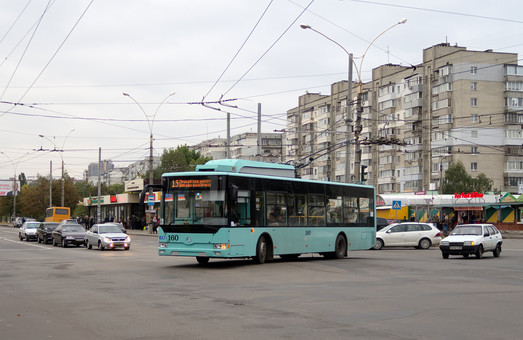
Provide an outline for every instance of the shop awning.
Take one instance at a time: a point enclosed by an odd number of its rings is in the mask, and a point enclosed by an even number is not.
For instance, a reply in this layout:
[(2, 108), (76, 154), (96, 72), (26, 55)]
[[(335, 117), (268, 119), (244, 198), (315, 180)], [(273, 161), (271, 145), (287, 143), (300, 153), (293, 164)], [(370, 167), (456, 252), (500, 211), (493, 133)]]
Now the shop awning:
[(470, 206), (466, 207), (453, 207), (455, 211), (483, 211), (483, 207), (479, 206)]

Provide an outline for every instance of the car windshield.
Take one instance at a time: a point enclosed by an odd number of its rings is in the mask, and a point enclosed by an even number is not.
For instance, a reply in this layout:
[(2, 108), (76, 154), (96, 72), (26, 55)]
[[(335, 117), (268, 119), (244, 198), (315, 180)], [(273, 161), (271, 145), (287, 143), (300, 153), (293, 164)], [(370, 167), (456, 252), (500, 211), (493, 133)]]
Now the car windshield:
[(451, 235), (480, 235), (482, 234), (482, 230), (481, 226), (457, 226), (451, 233)]
[(99, 232), (100, 234), (107, 233), (122, 233), (121, 228), (115, 225), (103, 225), (99, 227)]
[(39, 223), (26, 223), (26, 229), (35, 229), (39, 227)]
[(63, 227), (63, 231), (66, 232), (82, 232), (85, 230), (80, 226), (66, 226), (68, 227)]

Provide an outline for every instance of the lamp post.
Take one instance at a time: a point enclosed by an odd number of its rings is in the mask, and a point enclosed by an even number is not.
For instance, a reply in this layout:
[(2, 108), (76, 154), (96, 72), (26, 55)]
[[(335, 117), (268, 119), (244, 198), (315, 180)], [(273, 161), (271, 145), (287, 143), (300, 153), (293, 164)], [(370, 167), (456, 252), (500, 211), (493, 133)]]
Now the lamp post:
[[(166, 96), (158, 106), (156, 110), (153, 115), (148, 115), (144, 109), (139, 102), (135, 100), (132, 96), (127, 93), (123, 93), (123, 95), (130, 98), (134, 102), (136, 103), (141, 110), (145, 116), (147, 120), (150, 134), (149, 139), (149, 184), (153, 184), (153, 126), (155, 118), (160, 108), (167, 100), (167, 99), (175, 94), (175, 91)], [(153, 234), (152, 221), (152, 213), (148, 212), (149, 218), (149, 232)], [(153, 190), (151, 186), (149, 190), (149, 195), (153, 195)]]
[(350, 178), (349, 155), (350, 147), (349, 138), (350, 106), (352, 95), (352, 64), (356, 68), (358, 79), (358, 86), (355, 129), (354, 128), (355, 142), (354, 177), (357, 181), (360, 177), (361, 153), (361, 147), (359, 142), (360, 134), (362, 129), (361, 120), (361, 113), (363, 112), (362, 99), (362, 82), (361, 73), (363, 61), (367, 53), (370, 48), (378, 38), (391, 29), (398, 25), (406, 23), (408, 19), (404, 18), (393, 25), (389, 27), (374, 38), (370, 43), (361, 57), (359, 68), (355, 64), (353, 55), (346, 50), (342, 45), (329, 37), (308, 25), (299, 25), (303, 29), (309, 29), (319, 34), (325, 38), (339, 46), (348, 56), (348, 78), (347, 101), (346, 134), (347, 142), (346, 147), (345, 178), (345, 182), (349, 182)]

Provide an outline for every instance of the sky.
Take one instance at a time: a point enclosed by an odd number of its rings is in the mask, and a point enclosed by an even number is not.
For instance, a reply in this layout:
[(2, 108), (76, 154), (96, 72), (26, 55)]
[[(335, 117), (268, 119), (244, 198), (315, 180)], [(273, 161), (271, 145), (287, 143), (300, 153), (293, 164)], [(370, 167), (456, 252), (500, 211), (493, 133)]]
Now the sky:
[[(51, 164), (53, 177), (60, 178), (62, 159), (68, 175), (80, 180), (89, 163), (97, 162), (100, 147), (102, 159), (110, 159), (119, 168), (149, 156), (149, 137), (151, 129), (154, 137), (154, 155), (161, 155), (164, 149), (196, 144), (208, 139), (226, 136), (226, 115), (231, 115), (231, 135), (256, 131), (257, 106), (261, 103), (263, 132), (285, 129), (286, 111), (298, 106), (298, 96), (308, 93), (330, 94), (331, 83), (347, 79), (348, 58), (345, 51), (352, 53), (361, 67), (361, 81), (369, 81), (372, 68), (385, 64), (415, 65), (421, 63), (423, 49), (445, 42), (478, 51), (488, 50), (523, 54), (523, 3), (517, 0), (497, 1), (445, 0), (435, 1), (389, 0), (367, 1), (342, 0), (83, 0), (0, 0), (0, 153), (0, 180), (23, 172), (28, 177), (49, 176)], [(299, 24), (307, 24), (341, 45), (344, 49), (311, 30), (302, 30)], [(405, 24), (393, 26), (403, 18), (408, 19)]]

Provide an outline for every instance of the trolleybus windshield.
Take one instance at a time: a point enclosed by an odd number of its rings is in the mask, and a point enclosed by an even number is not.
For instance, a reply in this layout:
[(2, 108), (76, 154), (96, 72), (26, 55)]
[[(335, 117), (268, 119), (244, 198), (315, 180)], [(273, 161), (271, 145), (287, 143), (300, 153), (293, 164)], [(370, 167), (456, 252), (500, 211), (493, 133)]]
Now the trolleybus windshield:
[(175, 178), (170, 180), (168, 189), (165, 197), (164, 222), (165, 225), (204, 225), (225, 226), (227, 222), (224, 209), (225, 205), (225, 189), (219, 189), (219, 182), (216, 178), (206, 177), (194, 177), (192, 178)]

